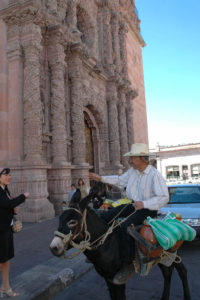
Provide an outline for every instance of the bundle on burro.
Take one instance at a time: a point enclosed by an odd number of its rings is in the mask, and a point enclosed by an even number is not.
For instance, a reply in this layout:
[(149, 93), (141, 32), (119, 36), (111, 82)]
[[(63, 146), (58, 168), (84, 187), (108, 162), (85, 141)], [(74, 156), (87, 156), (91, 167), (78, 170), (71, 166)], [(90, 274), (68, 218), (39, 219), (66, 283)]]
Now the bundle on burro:
[[(99, 274), (104, 277), (108, 287), (111, 300), (125, 300), (125, 283), (120, 285), (113, 283), (113, 279), (116, 273), (121, 269), (122, 263), (120, 257), (120, 222), (124, 221), (115, 219), (109, 224), (102, 219), (100, 214), (88, 206), (92, 199), (101, 196), (101, 188), (98, 190), (98, 185), (92, 189), (87, 197), (81, 200), (81, 195), (79, 189), (74, 195), (68, 209), (63, 212), (59, 220), (59, 227), (50, 246), (52, 253), (57, 256), (63, 256), (66, 251), (73, 247), (79, 249), (78, 253), (83, 252), (92, 263)], [(161, 298), (163, 300), (169, 299), (171, 278), (173, 269), (176, 268), (183, 284), (184, 296), (185, 300), (191, 299), (190, 294), (187, 277), (187, 271), (176, 251), (182, 242), (182, 240), (192, 240), (195, 236), (195, 232), (189, 227), (176, 219), (173, 215), (169, 214), (164, 220), (153, 219), (149, 217), (145, 222), (147, 224), (137, 227), (128, 226), (128, 232), (133, 238), (135, 251), (133, 264), (134, 270), (142, 275), (147, 275), (150, 269), (157, 264), (161, 270), (164, 278), (164, 289)], [(157, 241), (157, 240), (162, 244), (162, 248)], [(154, 230), (154, 234), (151, 228)]]

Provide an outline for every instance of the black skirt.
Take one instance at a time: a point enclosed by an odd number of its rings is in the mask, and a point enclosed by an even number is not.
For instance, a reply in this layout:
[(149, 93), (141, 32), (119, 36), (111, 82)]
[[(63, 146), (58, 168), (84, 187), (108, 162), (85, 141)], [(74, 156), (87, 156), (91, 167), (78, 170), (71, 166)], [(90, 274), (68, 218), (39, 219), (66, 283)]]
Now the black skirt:
[(3, 263), (9, 260), (14, 257), (14, 249), (13, 236), (13, 232), (11, 226), (10, 229), (4, 232), (1, 232), (0, 230), (0, 263)]

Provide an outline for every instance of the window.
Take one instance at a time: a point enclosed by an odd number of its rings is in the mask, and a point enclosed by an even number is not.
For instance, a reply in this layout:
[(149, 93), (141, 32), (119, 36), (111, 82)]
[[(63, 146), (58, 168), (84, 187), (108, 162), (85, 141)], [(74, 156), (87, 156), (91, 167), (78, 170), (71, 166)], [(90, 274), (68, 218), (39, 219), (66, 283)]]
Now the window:
[(195, 177), (199, 178), (200, 176), (200, 164), (195, 164), (197, 165), (192, 165), (191, 168), (191, 176), (194, 178)]
[(178, 178), (180, 175), (179, 170), (179, 166), (168, 166), (170, 167), (166, 167), (166, 177), (169, 178)]

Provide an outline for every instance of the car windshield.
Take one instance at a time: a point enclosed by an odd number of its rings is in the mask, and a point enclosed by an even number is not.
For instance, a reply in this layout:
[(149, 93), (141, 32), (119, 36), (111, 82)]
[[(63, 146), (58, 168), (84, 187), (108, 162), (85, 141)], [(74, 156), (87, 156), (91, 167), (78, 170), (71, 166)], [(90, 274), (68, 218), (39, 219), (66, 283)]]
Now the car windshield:
[(181, 187), (169, 187), (170, 204), (171, 203), (200, 203), (200, 187), (198, 186), (188, 186), (184, 187), (180, 186)]

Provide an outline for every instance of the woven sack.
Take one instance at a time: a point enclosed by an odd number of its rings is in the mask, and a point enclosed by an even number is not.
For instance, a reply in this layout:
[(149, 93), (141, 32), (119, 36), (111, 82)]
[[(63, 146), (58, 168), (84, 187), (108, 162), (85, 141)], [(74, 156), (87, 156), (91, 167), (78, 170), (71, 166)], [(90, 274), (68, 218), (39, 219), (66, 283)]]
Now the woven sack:
[(162, 246), (164, 250), (167, 250), (171, 248), (179, 241), (191, 241), (195, 238), (196, 234), (196, 231), (192, 228), (186, 224), (176, 219), (176, 218), (172, 213), (168, 213), (166, 217), (162, 220), (158, 219), (152, 219), (151, 217), (147, 217), (147, 223), (151, 226), (154, 233), (157, 239), (158, 243)]

